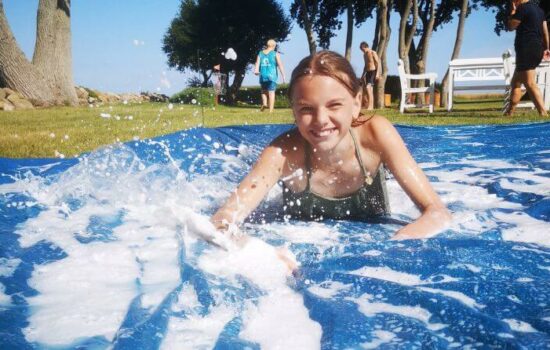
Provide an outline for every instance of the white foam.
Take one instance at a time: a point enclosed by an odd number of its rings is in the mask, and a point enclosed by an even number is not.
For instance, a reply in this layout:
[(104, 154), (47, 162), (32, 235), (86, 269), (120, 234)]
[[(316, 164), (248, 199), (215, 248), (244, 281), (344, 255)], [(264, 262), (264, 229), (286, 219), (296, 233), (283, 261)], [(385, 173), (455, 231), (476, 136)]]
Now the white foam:
[(530, 283), (535, 281), (531, 278), (527, 277), (519, 277), (521, 278), (517, 278), (516, 281), (522, 283)]
[[(321, 327), (310, 318), (301, 296), (287, 286), (288, 268), (279, 258), (276, 249), (257, 239), (251, 239), (243, 248), (226, 252), (208, 247), (199, 257), (195, 247), (198, 237), (193, 233), (203, 227), (206, 219), (199, 213), (210, 212), (225, 200), (259, 148), (239, 145), (237, 156), (221, 154), (200, 154), (192, 163), (190, 174), (183, 174), (180, 169), (182, 162), (171, 157), (170, 148), (162, 142), (146, 141), (158, 147), (168, 163), (149, 165), (125, 146), (108, 147), (83, 158), (80, 163), (61, 174), (57, 180), (45, 179), (28, 174), (12, 183), (0, 185), (0, 194), (23, 193), (34, 199), (30, 203), (44, 208), (39, 215), (18, 226), (19, 242), (24, 249), (45, 239), (61, 249), (68, 257), (52, 263), (36, 266), (29, 284), (40, 293), (27, 299), (31, 313), (28, 327), (23, 330), (27, 340), (41, 345), (66, 346), (80, 337), (101, 336), (112, 339), (133, 300), (140, 294), (143, 308), (153, 310), (180, 283), (178, 257), (183, 248), (188, 262), (225, 283), (238, 287), (242, 277), (262, 290), (262, 296), (244, 306), (228, 303), (222, 290), (212, 291), (216, 302), (204, 316), (197, 310), (201, 307), (194, 289), (186, 284), (172, 308), (173, 313), (162, 346), (167, 349), (190, 343), (190, 348), (211, 348), (225, 325), (236, 316), (243, 316), (242, 338), (258, 343), (264, 348), (320, 348)], [(497, 211), (486, 212), (494, 208), (522, 210), (523, 205), (508, 202), (488, 192), (484, 186), (497, 180), (501, 186), (539, 194), (550, 186), (542, 170), (501, 160), (465, 159), (460, 170), (442, 171), (437, 163), (423, 163), (426, 173), (437, 178), (433, 185), (446, 204), (460, 204), (461, 209), (454, 213), (454, 228), (470, 234), (507, 226), (502, 232), (505, 239), (546, 244), (550, 239), (539, 234), (548, 230), (548, 223), (523, 215), (501, 214)], [(330, 227), (321, 223), (270, 223), (260, 226), (248, 226), (258, 235), (297, 244), (310, 244), (323, 253), (331, 247), (331, 254), (337, 255), (345, 249), (338, 224)], [(366, 266), (351, 273), (417, 288), (456, 299), (470, 307), (483, 308), (475, 300), (459, 292), (418, 286), (460, 280), (448, 275), (436, 275), (424, 280), (419, 276), (381, 267)], [(377, 301), (367, 295), (355, 300), (366, 315), (386, 312), (414, 318), (436, 331), (446, 325), (430, 323), (431, 313), (417, 306), (399, 306)], [(420, 212), (392, 177), (387, 183), (392, 210), (396, 214), (415, 219)], [(81, 243), (77, 238), (95, 239), (89, 227), (92, 217), (115, 217), (119, 214), (123, 217), (104, 242)], [(331, 281), (309, 287), (309, 291), (321, 297), (331, 298), (349, 289), (349, 285)], [(393, 333), (376, 329), (373, 341), (362, 344), (366, 348), (395, 340)], [(218, 161), (222, 169), (219, 174), (194, 175), (195, 168)], [(0, 261), (0, 276), (11, 276), (20, 262), (16, 259)], [(516, 169), (486, 177), (474, 176), (474, 171)], [(280, 200), (281, 190), (276, 187), (269, 192), (268, 201)], [(0, 303), (12, 301), (0, 285)], [(477, 274), (482, 267), (462, 263), (462, 266)], [(383, 252), (370, 249), (364, 256), (377, 257)], [(364, 241), (373, 240), (369, 233), (361, 233)], [(521, 187), (508, 180), (503, 177), (517, 178)], [(178, 310), (185, 312), (187, 318), (176, 315)], [(38, 169), (45, 172), (54, 164)], [(193, 181), (186, 182), (187, 175), (192, 175)], [(517, 282), (528, 282), (527, 278), (519, 278)], [(15, 203), (16, 208), (28, 205)], [(211, 143), (212, 137), (202, 137)], [(532, 186), (523, 180), (533, 181)]]
[(364, 277), (373, 278), (387, 281), (404, 285), (411, 286), (420, 285), (426, 282), (422, 280), (418, 276), (414, 275), (393, 270), (388, 267), (377, 267), (365, 266), (360, 269), (348, 272), (351, 274), (358, 275)]
[(530, 325), (530, 324), (523, 321), (518, 320), (514, 319), (503, 319), (504, 322), (507, 323), (511, 330), (518, 332), (523, 332), (527, 333), (534, 332), (539, 332), (534, 328)]
[(5, 294), (5, 287), (1, 282), (0, 285), (0, 308), (7, 307), (9, 307), (11, 304), (11, 296)]
[(59, 345), (68, 344), (81, 337), (103, 335), (108, 339), (112, 339), (125, 316), (129, 303), (137, 293), (134, 277), (140, 272), (131, 251), (122, 245), (111, 243), (108, 248), (103, 244), (89, 244), (81, 248), (83, 255), (76, 252), (64, 259), (45, 265), (36, 266), (29, 284), (41, 293), (28, 299), (32, 313), (29, 318), (29, 326), (22, 331), (29, 342), (37, 342), (50, 345)]
[[(58, 181), (48, 185), (39, 179), (28, 178), (27, 192), (46, 208), (36, 217), (28, 220), (17, 229), (22, 247), (28, 247), (42, 240), (52, 242), (66, 253), (67, 257), (49, 264), (37, 266), (29, 282), (40, 294), (28, 299), (30, 308), (29, 325), (24, 331), (27, 340), (50, 345), (66, 345), (81, 337), (100, 336), (112, 339), (126, 314), (131, 301), (141, 294), (141, 306), (153, 310), (180, 283), (178, 257), (182, 240), (177, 227), (188, 219), (177, 217), (171, 208), (176, 207), (199, 208), (212, 203), (197, 193), (208, 195), (224, 182), (206, 183), (200, 176), (195, 184), (186, 183), (180, 176), (177, 162), (147, 167), (127, 148), (109, 148), (92, 155), (61, 175)], [(89, 228), (91, 217), (114, 217), (116, 222), (117, 215), (123, 215), (122, 220), (104, 240), (83, 244), (76, 238), (95, 239)], [(82, 203), (72, 210), (69, 204), (72, 198)]]
[(171, 317), (169, 321), (165, 337), (161, 345), (161, 349), (212, 349), (216, 343), (219, 335), (225, 326), (231, 319), (235, 317), (235, 311), (229, 307), (223, 305), (210, 308), (209, 313), (203, 316), (196, 314), (189, 314), (184, 318)]
[(373, 333), (374, 339), (369, 342), (362, 343), (361, 346), (364, 349), (375, 349), (379, 348), (382, 344), (386, 344), (391, 342), (392, 340), (396, 338), (396, 337), (395, 333), (383, 330), (375, 330), (371, 333)]
[(264, 242), (258, 239), (250, 238), (242, 249), (227, 251), (211, 249), (199, 258), (198, 265), (200, 269), (217, 276), (223, 277), (230, 280), (234, 279), (238, 276), (244, 276), (261, 288), (268, 290), (286, 285), (286, 279), (290, 272), (287, 265), (278, 257), (276, 249)]
[(264, 232), (268, 234), (275, 234), (290, 243), (309, 243), (314, 245), (319, 248), (328, 248), (333, 247), (339, 243), (339, 239), (341, 235), (336, 228), (331, 228), (321, 223), (314, 222), (310, 223), (295, 223), (291, 225), (287, 224), (274, 223), (265, 228)]
[(426, 287), (419, 287), (420, 290), (432, 293), (439, 294), (455, 299), (467, 306), (473, 308), (481, 309), (485, 307), (485, 305), (479, 304), (472, 298), (460, 292), (456, 291), (447, 290), (430, 288)]
[(364, 256), (372, 256), (374, 257), (379, 256), (383, 254), (381, 251), (377, 250), (369, 250), (363, 253)]
[(494, 213), (495, 218), (513, 224), (511, 227), (502, 229), (502, 236), (504, 240), (513, 241), (535, 243), (547, 246), (550, 246), (550, 235), (542, 234), (550, 229), (550, 224), (544, 221), (538, 220), (522, 212), (517, 212), (512, 214), (498, 213)]
[(304, 307), (302, 296), (288, 288), (280, 288), (270, 293), (266, 296), (260, 298), (258, 306), (252, 306), (245, 312), (243, 326), (244, 327), (240, 334), (241, 338), (260, 344), (261, 349), (320, 349), (322, 331), (320, 325), (309, 318), (309, 311)]
[(20, 259), (16, 259), (0, 258), (0, 277), (8, 277), (12, 276), (14, 272), (17, 268), (21, 262), (21, 260)]
[(464, 263), (453, 263), (449, 265), (446, 267), (453, 269), (460, 269), (465, 268), (474, 273), (478, 273), (482, 271), (482, 268), (478, 266), (472, 264)]
[(341, 292), (349, 290), (353, 287), (352, 284), (344, 284), (340, 282), (336, 281), (327, 281), (320, 284), (315, 284), (308, 288), (310, 292), (322, 298), (328, 299), (332, 298)]
[(522, 304), (522, 302), (517, 296), (513, 295), (508, 295), (507, 298), (508, 299), (515, 303)]
[(369, 317), (373, 317), (377, 314), (386, 313), (396, 314), (406, 318), (413, 318), (425, 324), (428, 329), (435, 331), (445, 328), (447, 325), (439, 323), (431, 323), (430, 319), (433, 315), (427, 310), (418, 306), (395, 305), (381, 302), (371, 301), (375, 298), (368, 294), (364, 294), (358, 298), (345, 298), (358, 304), (359, 308), (359, 311)]

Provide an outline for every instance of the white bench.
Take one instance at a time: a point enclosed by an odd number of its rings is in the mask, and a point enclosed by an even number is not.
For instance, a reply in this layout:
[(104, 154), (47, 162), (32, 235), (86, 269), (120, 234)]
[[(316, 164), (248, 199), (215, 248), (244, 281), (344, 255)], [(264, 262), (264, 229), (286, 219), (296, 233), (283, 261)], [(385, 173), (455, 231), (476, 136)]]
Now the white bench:
[[(400, 80), (401, 92), (400, 109), (400, 113), (403, 113), (406, 108), (418, 108), (429, 107), (429, 113), (433, 113), (435, 94), (435, 81), (437, 77), (437, 73), (415, 74), (406, 74), (403, 61), (399, 58), (398, 63), (398, 69)], [(407, 94), (411, 94), (414, 93), (430, 93), (430, 103), (428, 104), (423, 103), (419, 104), (413, 103), (407, 103)], [(429, 79), (429, 85), (425, 87), (411, 87), (411, 80), (424, 80)]]
[[(511, 57), (505, 72), (503, 57), (497, 57), (495, 58), (459, 59), (452, 60), (449, 64), (448, 86), (447, 103), (447, 110), (451, 112), (453, 105), (453, 100), (454, 92), (458, 91), (501, 90), (505, 91), (509, 88), (511, 77), (515, 68), (515, 59)], [(550, 78), (548, 70), (548, 62), (544, 62), (537, 69), (537, 80), (540, 88), (545, 100), (545, 105), (550, 106), (550, 91), (547, 84)], [(458, 86), (456, 83), (462, 83)]]
[[(495, 58), (459, 59), (451, 60), (449, 66), (447, 104), (447, 110), (451, 112), (453, 105), (453, 96), (455, 91), (490, 90), (503, 90), (507, 87), (504, 74), (503, 60), (500, 56)], [(464, 85), (456, 85), (457, 82)], [(473, 84), (475, 82), (478, 84)]]

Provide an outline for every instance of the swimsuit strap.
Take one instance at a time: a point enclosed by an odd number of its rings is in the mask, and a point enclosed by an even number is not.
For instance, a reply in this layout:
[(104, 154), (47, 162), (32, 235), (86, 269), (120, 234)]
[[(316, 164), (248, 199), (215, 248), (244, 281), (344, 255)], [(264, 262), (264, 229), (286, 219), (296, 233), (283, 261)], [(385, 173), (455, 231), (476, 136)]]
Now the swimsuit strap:
[[(306, 140), (305, 145), (305, 157), (306, 179), (307, 181), (305, 191), (310, 191), (310, 180), (312, 173), (311, 169), (310, 154), (310, 145)], [(360, 166), (363, 175), (366, 179), (371, 178), (370, 173), (366, 169), (363, 163), (359, 148), (355, 137), (353, 132), (350, 127), (349, 131), (352, 138), (355, 150), (355, 154)], [(372, 118), (372, 117), (367, 119), (367, 120)]]
[(369, 172), (366, 169), (363, 163), (359, 148), (355, 137), (354, 134), (354, 133), (350, 127), (350, 134), (352, 138), (354, 144), (356, 157), (357, 158), (361, 168), (363, 174), (365, 178), (369, 178), (370, 176)]
[(306, 178), (306, 186), (305, 191), (309, 192), (310, 190), (310, 179), (312, 171), (311, 172), (310, 159), (310, 149), (308, 141), (306, 139), (305, 144), (305, 158)]

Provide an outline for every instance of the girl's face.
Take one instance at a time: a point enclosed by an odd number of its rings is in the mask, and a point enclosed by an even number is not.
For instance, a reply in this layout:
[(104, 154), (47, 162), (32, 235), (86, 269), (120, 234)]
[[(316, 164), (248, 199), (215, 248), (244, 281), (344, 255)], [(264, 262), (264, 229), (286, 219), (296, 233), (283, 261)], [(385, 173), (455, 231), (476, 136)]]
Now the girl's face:
[(317, 150), (326, 151), (334, 150), (343, 138), (348, 135), (352, 120), (359, 116), (361, 105), (361, 93), (354, 96), (339, 82), (331, 77), (314, 75), (300, 78), (295, 84), (292, 94), (292, 107), (297, 127), (304, 138)]

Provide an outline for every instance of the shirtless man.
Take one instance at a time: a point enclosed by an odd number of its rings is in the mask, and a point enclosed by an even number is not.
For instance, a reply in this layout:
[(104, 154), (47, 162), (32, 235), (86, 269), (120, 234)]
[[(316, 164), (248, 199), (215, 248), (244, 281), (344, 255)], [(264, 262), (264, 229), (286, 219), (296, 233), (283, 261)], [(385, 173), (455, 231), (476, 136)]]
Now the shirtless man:
[(368, 44), (365, 42), (361, 42), (360, 48), (363, 53), (364, 59), (364, 69), (362, 74), (361, 79), (363, 86), (364, 92), (363, 105), (367, 105), (367, 110), (373, 110), (373, 86), (375, 82), (379, 79), (381, 71), (379, 58), (376, 51), (370, 49)]

